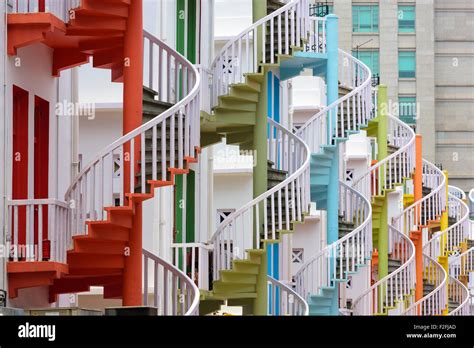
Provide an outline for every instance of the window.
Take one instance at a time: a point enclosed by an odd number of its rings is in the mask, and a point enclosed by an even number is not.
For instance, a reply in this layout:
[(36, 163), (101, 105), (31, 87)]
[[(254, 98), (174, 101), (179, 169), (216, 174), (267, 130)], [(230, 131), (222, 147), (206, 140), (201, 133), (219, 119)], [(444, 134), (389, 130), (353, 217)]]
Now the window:
[(310, 16), (323, 17), (333, 13), (333, 5), (328, 5), (325, 3), (318, 2), (320, 3), (310, 4), (309, 7), (309, 14)]
[(379, 51), (377, 50), (366, 50), (362, 51), (353, 51), (353, 56), (360, 60), (365, 64), (371, 69), (373, 75), (379, 74)]
[(217, 209), (217, 226), (218, 226), (230, 215), (234, 212), (235, 212), (235, 209)]
[(293, 248), (292, 251), (292, 262), (295, 263), (299, 264), (303, 264), (304, 260), (304, 249), (302, 248)]
[(372, 5), (370, 6), (353, 6), (353, 32), (378, 32), (379, 28), (379, 9), (378, 5)]
[(353, 182), (354, 176), (354, 169), (346, 169), (345, 172), (345, 180), (346, 184), (351, 184)]
[(412, 125), (416, 124), (417, 111), (416, 98), (417, 97), (399, 97), (399, 116), (400, 120), (410, 125)]
[(305, 124), (305, 122), (299, 121), (299, 122), (297, 121), (293, 121), (293, 131), (296, 132)]
[(400, 51), (399, 54), (399, 78), (415, 78), (416, 76), (416, 56), (415, 51)]
[(398, 9), (398, 20), (399, 32), (404, 33), (415, 32), (415, 6), (399, 6)]

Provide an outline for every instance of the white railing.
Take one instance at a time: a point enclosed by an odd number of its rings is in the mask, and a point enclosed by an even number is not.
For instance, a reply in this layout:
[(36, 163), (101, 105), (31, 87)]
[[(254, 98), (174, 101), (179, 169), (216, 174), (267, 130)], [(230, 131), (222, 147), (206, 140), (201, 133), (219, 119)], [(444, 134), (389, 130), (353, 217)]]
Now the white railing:
[(375, 195), (382, 195), (384, 191), (395, 187), (395, 184), (402, 184), (404, 178), (409, 178), (414, 171), (416, 154), (415, 141), (416, 138), (413, 129), (395, 117), (387, 115), (387, 127), (389, 144), (398, 148), (396, 152), (388, 156), (369, 168), (367, 172), (354, 180), (353, 186), (367, 197), (371, 197)]
[(449, 258), (449, 275), (453, 277), (458, 278), (462, 276), (468, 276), (470, 271), (474, 271), (474, 247), (458, 255), (453, 256)]
[[(333, 286), (337, 280), (345, 280), (348, 272), (354, 272), (359, 265), (366, 265), (372, 254), (372, 209), (368, 198), (341, 182), (340, 189), (339, 210), (345, 221), (353, 222), (356, 226), (354, 230), (336, 242), (326, 247), (302, 266), (295, 276), (296, 290), (304, 299), (311, 294), (318, 294), (322, 287)], [(321, 152), (321, 146), (333, 144), (335, 138), (342, 138), (347, 136), (347, 131), (358, 131), (361, 125), (367, 124), (374, 116), (372, 105), (371, 71), (365, 64), (343, 51), (339, 49), (339, 65), (338, 78), (341, 85), (349, 90), (347, 94), (322, 110), (308, 120), (296, 133), (309, 147), (312, 154)]]
[(268, 297), (269, 301), (268, 305), (267, 314), (271, 316), (305, 316), (309, 315), (309, 307), (307, 302), (297, 293), (290, 287), (282, 282), (277, 280), (272, 277), (267, 275), (268, 293)]
[(469, 192), (468, 197), (469, 201), (469, 205), (471, 212), (471, 214), (474, 214), (474, 189), (471, 189)]
[(219, 226), (210, 241), (214, 248), (213, 257), (213, 273), (214, 280), (220, 279), (220, 270), (227, 270), (232, 268), (232, 260), (237, 259), (243, 259), (245, 250), (252, 248), (260, 248), (262, 240), (277, 239), (277, 232), (284, 229), (290, 230), (292, 222), (303, 221), (304, 213), (308, 212), (310, 199), (309, 184), (309, 173), (310, 153), (307, 145), (290, 131), (268, 118), (268, 134), (269, 160), (278, 165), (279, 169), (287, 172), (288, 176), (284, 181), (260, 195), (227, 217)]
[(410, 305), (414, 302), (414, 293), (416, 285), (416, 270), (415, 247), (412, 241), (404, 234), (393, 227), (389, 225), (389, 249), (390, 259), (398, 260), (402, 263), (400, 267), (378, 281), (365, 291), (357, 298), (353, 301), (353, 313), (356, 315), (374, 315), (384, 313), (389, 307), (394, 308), (398, 307), (398, 310), (403, 310), (405, 306)]
[[(407, 236), (413, 231), (419, 231), (421, 227), (426, 227), (430, 221), (437, 221), (441, 216), (442, 212), (447, 209), (446, 194), (446, 179), (444, 174), (438, 167), (423, 159), (422, 174), (422, 182), (423, 186), (428, 188), (432, 191), (427, 195), (407, 208), (399, 215), (393, 218), (393, 225)], [(435, 286), (434, 290), (409, 307), (404, 313), (408, 315), (441, 315), (446, 308), (447, 274), (443, 267), (430, 254), (426, 254), (429, 250), (429, 241), (424, 247), (423, 261), (424, 279), (428, 279), (429, 282)]]
[[(120, 138), (98, 153), (92, 161), (78, 174), (65, 194), (65, 200), (73, 202), (69, 221), (71, 230), (78, 234), (86, 234), (86, 221), (106, 220), (104, 208), (114, 206), (116, 201), (122, 206), (126, 203), (127, 193), (134, 193), (136, 184), (141, 186), (141, 194), (146, 192), (147, 177), (154, 181), (159, 180), (168, 180), (169, 168), (184, 169), (186, 157), (195, 156), (195, 151), (199, 144), (200, 114), (200, 76), (192, 64), (184, 57), (161, 41), (144, 32), (144, 40), (154, 47), (150, 52), (154, 54), (160, 52), (161, 57), (150, 59), (149, 64), (156, 67), (155, 72), (172, 78), (166, 84), (160, 83), (159, 91), (168, 90), (159, 97), (174, 105), (163, 113)], [(181, 86), (181, 93), (170, 93), (171, 86)], [(145, 139), (152, 137), (152, 146), (147, 149)], [(147, 87), (155, 87), (154, 83), (144, 82)], [(162, 135), (159, 145), (157, 139), (158, 131)], [(129, 183), (124, 182), (125, 173), (129, 176)], [(167, 63), (165, 68), (161, 63), (163, 58)], [(126, 183), (130, 186), (130, 190), (125, 190)], [(113, 178), (118, 177), (119, 185)], [(124, 172), (127, 162), (129, 168)], [(166, 135), (169, 130), (169, 140)], [(138, 160), (142, 163), (138, 167)], [(141, 180), (137, 180), (138, 173)]]
[(328, 287), (333, 285), (338, 280), (343, 280), (347, 279), (347, 272), (355, 272), (359, 266), (368, 264), (372, 253), (372, 210), (370, 202), (358, 192), (341, 182), (340, 185), (340, 211), (349, 222), (353, 222), (357, 225), (354, 230), (342, 238), (331, 244), (326, 247), (306, 262), (295, 275), (296, 290), (303, 298), (307, 298), (311, 294), (318, 294), (322, 287)]
[(428, 281), (427, 282), (434, 286), (434, 290), (407, 308), (403, 313), (403, 315), (420, 315), (427, 316), (442, 315), (447, 308), (447, 275), (445, 269), (435, 260), (424, 254), (423, 257), (423, 279)]
[(11, 256), (14, 261), (43, 261), (66, 262), (66, 252), (70, 236), (66, 227), (67, 223), (69, 207), (66, 203), (55, 199), (28, 199), (26, 200), (7, 200), (8, 218), (9, 223), (6, 226), (11, 244)]
[(460, 199), (450, 194), (448, 196), (448, 216), (456, 218), (456, 222), (443, 231), (439, 232), (424, 245), (423, 249), (424, 253), (431, 257), (436, 259), (439, 256), (444, 256), (461, 249), (461, 243), (466, 241), (470, 235), (470, 231), (469, 210), (466, 204)]
[(245, 74), (259, 72), (259, 63), (272, 64), (277, 64), (277, 55), (289, 55), (293, 46), (302, 46), (302, 39), (310, 41), (319, 46), (320, 36), (310, 38), (309, 0), (292, 0), (286, 5), (257, 21), (227, 43), (213, 61), (210, 69), (213, 80), (212, 85), (212, 107), (216, 106), (218, 102), (218, 96), (227, 95), (231, 84), (241, 83), (245, 81)]
[(312, 16), (307, 19), (309, 19), (309, 38), (308, 43), (305, 44), (304, 49), (305, 52), (318, 53), (327, 53), (327, 33), (326, 17), (314, 17)]
[(170, 263), (148, 251), (143, 248), (143, 268), (144, 294), (143, 303), (145, 306), (150, 305), (157, 307), (161, 315), (199, 315), (199, 290), (192, 280), (184, 273)]
[(464, 200), (467, 198), (466, 193), (456, 186), (448, 185), (448, 193), (452, 195), (459, 199)]
[(201, 86), (200, 90), (201, 96), (201, 110), (211, 114), (212, 110), (211, 103), (212, 103), (211, 99), (212, 91), (212, 80), (213, 82), (212, 72), (208, 69), (200, 65), (195, 65), (201, 77)]
[(378, 115), (378, 88), (372, 88), (372, 100), (373, 104), (372, 111), (372, 118), (376, 118)]
[(344, 96), (323, 109), (307, 121), (296, 133), (300, 137), (308, 144), (312, 153), (319, 153), (322, 145), (332, 144), (334, 138), (342, 138), (347, 136), (346, 131), (358, 131), (360, 126), (368, 123), (369, 120), (373, 118), (372, 103), (371, 73), (369, 68), (360, 61), (343, 51), (339, 49), (339, 81), (347, 88), (352, 90)]
[(209, 277), (209, 271), (210, 267), (209, 260), (210, 253), (212, 252), (212, 246), (201, 243), (175, 243), (171, 245), (173, 253), (173, 264), (182, 271), (187, 274), (190, 279), (192, 279), (199, 289), (206, 290), (210, 290)]
[(54, 15), (65, 22), (68, 22), (70, 17), (70, 10), (77, 8), (81, 5), (81, 0), (13, 0), (7, 0), (7, 11), (10, 13), (36, 13), (40, 12), (41, 6), (44, 2), (44, 12), (53, 14)]
[(462, 316), (471, 315), (470, 298), (470, 292), (468, 288), (461, 282), (457, 279), (453, 277), (449, 276), (449, 281), (448, 294), (449, 300), (455, 302), (460, 305), (447, 314), (453, 316)]
[(411, 231), (417, 230), (422, 226), (427, 226), (429, 221), (437, 221), (441, 216), (442, 212), (446, 210), (446, 179), (444, 173), (437, 167), (433, 164), (423, 159), (423, 166), (422, 170), (423, 176), (422, 182), (424, 187), (431, 189), (430, 193), (404, 210), (400, 215), (394, 218), (394, 225), (408, 236)]

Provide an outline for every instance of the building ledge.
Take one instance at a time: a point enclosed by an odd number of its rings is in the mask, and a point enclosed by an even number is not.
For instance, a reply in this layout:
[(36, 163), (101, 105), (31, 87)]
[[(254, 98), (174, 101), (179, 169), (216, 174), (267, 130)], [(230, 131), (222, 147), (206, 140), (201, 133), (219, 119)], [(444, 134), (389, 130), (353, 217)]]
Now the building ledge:
[(223, 168), (219, 169), (214, 169), (213, 171), (214, 175), (252, 175), (253, 171), (253, 169), (251, 168)]

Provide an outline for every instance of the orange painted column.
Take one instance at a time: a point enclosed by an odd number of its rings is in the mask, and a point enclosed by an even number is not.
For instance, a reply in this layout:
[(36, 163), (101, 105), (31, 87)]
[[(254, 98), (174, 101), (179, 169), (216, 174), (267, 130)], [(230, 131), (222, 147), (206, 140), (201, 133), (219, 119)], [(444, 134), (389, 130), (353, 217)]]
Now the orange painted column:
[[(416, 276), (416, 285), (415, 296), (416, 302), (423, 297), (423, 250), (422, 232), (420, 228), (419, 230), (415, 232), (417, 236), (415, 243)], [(416, 157), (415, 162), (416, 164), (414, 178), (414, 203), (422, 199), (422, 135), (416, 135)], [(418, 217), (419, 222), (421, 212), (418, 208), (415, 212)]]
[(142, 203), (137, 203), (135, 206), (133, 226), (130, 233), (130, 238), (127, 251), (129, 251), (125, 258), (125, 264), (123, 280), (123, 306), (142, 306), (142, 219), (141, 221), (142, 213)]
[[(124, 41), (124, 65), (123, 116), (123, 133), (124, 135), (142, 125), (143, 107), (143, 32), (142, 5), (142, 0), (133, 0), (130, 5), (126, 31)], [(130, 193), (130, 145), (126, 144), (124, 148), (124, 153), (129, 155), (125, 157), (124, 164), (124, 187), (125, 193)], [(135, 139), (134, 149), (135, 173), (137, 173), (140, 146), (139, 141), (139, 137)]]
[[(140, 126), (142, 122), (143, 106), (142, 108), (143, 96), (143, 33), (142, 0), (135, 0), (130, 2), (129, 13), (124, 41), (124, 74), (123, 111), (123, 133), (126, 134)], [(134, 217), (133, 226), (130, 232), (129, 245), (128, 253), (125, 258), (123, 288), (123, 306), (138, 306), (142, 305), (142, 202), (134, 203)], [(137, 162), (139, 158), (140, 143), (136, 137), (134, 147), (134, 163), (130, 163), (130, 144), (124, 145), (124, 193), (130, 193), (130, 165), (134, 165), (136, 174), (138, 167)]]

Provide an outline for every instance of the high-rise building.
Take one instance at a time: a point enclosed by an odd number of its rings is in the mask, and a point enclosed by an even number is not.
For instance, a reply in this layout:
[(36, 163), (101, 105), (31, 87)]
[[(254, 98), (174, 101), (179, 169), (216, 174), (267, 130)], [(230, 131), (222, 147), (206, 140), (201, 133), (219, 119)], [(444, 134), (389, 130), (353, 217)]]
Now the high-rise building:
[(388, 86), (389, 104), (394, 115), (398, 114), (401, 119), (416, 126), (416, 131), (423, 136), (423, 150), (427, 158), (449, 172), (451, 183), (467, 191), (474, 186), (474, 121), (472, 117), (474, 110), (474, 22), (471, 18), (474, 10), (474, 2), (470, 0), (351, 0), (336, 0), (328, 2), (329, 10), (339, 17), (340, 28), (339, 41), (341, 49), (352, 53), (369, 66), (374, 74), (379, 74), (381, 83)]

